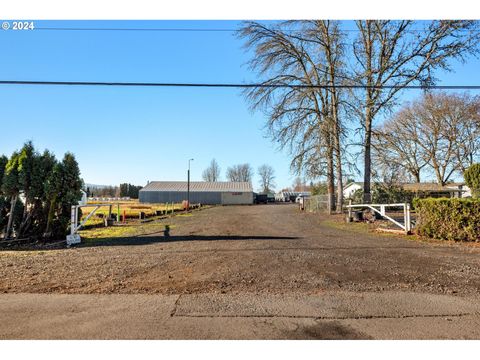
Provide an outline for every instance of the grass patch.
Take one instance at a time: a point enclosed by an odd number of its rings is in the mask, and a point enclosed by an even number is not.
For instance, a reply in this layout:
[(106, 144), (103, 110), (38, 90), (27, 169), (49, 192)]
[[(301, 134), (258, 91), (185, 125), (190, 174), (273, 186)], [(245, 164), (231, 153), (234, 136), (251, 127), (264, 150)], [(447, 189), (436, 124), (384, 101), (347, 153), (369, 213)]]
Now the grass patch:
[[(150, 217), (155, 216), (157, 211), (167, 211), (169, 212), (183, 210), (182, 204), (142, 204), (137, 201), (119, 201), (115, 202), (89, 202), (88, 206), (82, 207), (83, 218), (87, 216), (95, 207), (96, 204), (112, 203), (112, 214), (117, 215), (118, 211), (122, 217), (125, 213), (126, 219), (139, 219), (139, 212), (144, 212), (146, 217)], [(93, 225), (100, 224), (103, 220), (97, 216), (100, 215), (104, 217), (108, 216), (109, 210), (108, 206), (105, 206), (98, 209), (95, 214), (85, 225)]]
[[(141, 222), (137, 220), (129, 220), (126, 224), (107, 227), (100, 226), (82, 230), (79, 231), (83, 243), (90, 244), (105, 241), (112, 241), (129, 238), (157, 234), (162, 237), (166, 225), (170, 225), (170, 229), (173, 229), (177, 226), (168, 224), (164, 222), (160, 222), (154, 218), (153, 221), (145, 222)], [(173, 216), (186, 217), (191, 217), (195, 215), (192, 212), (188, 213), (178, 212)], [(152, 204), (152, 207), (158, 209), (159, 204)], [(104, 223), (102, 219), (99, 219), (100, 223)], [(204, 209), (209, 208), (209, 206), (201, 208)], [(178, 204), (179, 208), (182, 206)]]
[(356, 222), (346, 223), (345, 221), (341, 221), (338, 219), (329, 219), (327, 220), (323, 220), (322, 223), (323, 223), (330, 227), (342, 230), (345, 230), (355, 232), (369, 233), (375, 230), (376, 226), (372, 227), (373, 224), (366, 223), (362, 222)]
[[(127, 238), (131, 238), (149, 235), (154, 235), (163, 236), (163, 232), (167, 223), (149, 222), (147, 223), (136, 223), (128, 225), (114, 226), (105, 227), (86, 230), (79, 231), (79, 233), (82, 238), (82, 243), (90, 245), (100, 243), (103, 241), (108, 241), (123, 240)], [(170, 225), (170, 229), (174, 229), (175, 225)]]
[(333, 228), (346, 231), (357, 233), (367, 234), (371, 235), (373, 234), (388, 237), (397, 237), (401, 236), (407, 238), (402, 234), (391, 233), (378, 231), (376, 230), (380, 227), (378, 223), (354, 222), (348, 223), (344, 221), (343, 215), (341, 218), (335, 217), (335, 218), (322, 221), (325, 225)]

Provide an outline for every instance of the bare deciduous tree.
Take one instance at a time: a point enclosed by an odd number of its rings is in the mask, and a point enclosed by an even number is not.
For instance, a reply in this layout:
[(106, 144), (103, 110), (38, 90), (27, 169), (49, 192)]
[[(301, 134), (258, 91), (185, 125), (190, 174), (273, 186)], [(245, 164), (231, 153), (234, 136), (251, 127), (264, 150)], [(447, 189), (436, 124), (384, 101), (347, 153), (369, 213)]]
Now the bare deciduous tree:
[(266, 164), (259, 166), (257, 173), (259, 175), (260, 179), (260, 183), (262, 190), (262, 191), (266, 193), (274, 190), (275, 184), (274, 180), (275, 178), (274, 171), (273, 167), (270, 166)]
[[(409, 177), (416, 182), (421, 182), (421, 172), (428, 164), (429, 159), (420, 143), (422, 141), (421, 136), (422, 132), (419, 128), (421, 125), (417, 118), (413, 115), (410, 108), (404, 108), (393, 117), (374, 130), (372, 139), (373, 153), (373, 161), (377, 169), (377, 173), (381, 173), (387, 177), (393, 177), (395, 172), (398, 179), (405, 180)], [(404, 173), (408, 174), (406, 177)]]
[[(248, 21), (239, 33), (247, 40), (246, 46), (256, 52), (250, 63), (251, 67), (267, 79), (261, 83), (266, 86), (247, 89), (246, 94), (252, 108), (265, 110), (269, 119), (267, 126), (270, 136), (283, 147), (288, 147), (293, 157), (292, 168), (298, 174), (304, 173), (310, 177), (327, 176), (329, 199), (333, 200), (335, 175), (337, 179), (337, 210), (341, 209), (342, 167), (345, 151), (342, 147), (342, 135), (345, 131), (343, 119), (353, 113), (360, 121), (364, 166), (364, 202), (370, 202), (372, 134), (375, 120), (380, 113), (390, 110), (395, 104), (397, 97), (402, 90), (411, 85), (433, 85), (436, 80), (433, 75), (436, 70), (449, 70), (449, 59), (464, 61), (467, 54), (477, 54), (480, 35), (478, 21), (357, 21), (358, 36), (350, 38), (343, 34), (340, 21), (295, 21), (270, 26)], [(346, 97), (339, 85), (356, 85)]]
[(212, 159), (208, 168), (205, 169), (202, 174), (202, 177), (204, 181), (212, 182), (216, 182), (219, 181), (220, 177), (220, 172), (221, 170), (216, 160)]
[(253, 170), (251, 166), (247, 163), (243, 164), (235, 165), (229, 168), (228, 167), (226, 177), (232, 182), (251, 182), (252, 180), (253, 174)]
[(403, 21), (375, 21), (368, 20), (355, 22), (360, 33), (353, 43), (354, 69), (354, 77), (357, 84), (365, 86), (364, 90), (354, 91), (356, 101), (352, 107), (352, 111), (357, 111), (363, 128), (364, 176), (364, 202), (371, 202), (370, 186), (372, 169), (371, 164), (371, 138), (375, 118), (382, 111), (387, 109), (393, 105), (399, 92), (406, 87), (415, 83), (423, 85), (430, 85), (436, 83), (432, 73), (437, 69), (450, 70), (448, 61), (453, 58), (463, 61), (468, 53), (478, 53), (478, 41), (480, 37), (478, 21), (433, 21), (425, 22)]
[(296, 177), (292, 185), (292, 190), (295, 192), (305, 192), (307, 188), (307, 185), (304, 179), (300, 177)]
[(381, 166), (389, 164), (400, 166), (411, 174), (418, 183), (420, 179), (420, 170), (428, 168), (432, 170), (439, 184), (444, 185), (452, 176), (457, 171), (461, 173), (478, 159), (480, 152), (480, 96), (473, 97), (467, 94), (449, 94), (441, 92), (439, 93), (427, 93), (420, 99), (406, 106), (374, 133), (375, 158)]
[[(240, 32), (241, 36), (247, 39), (246, 47), (255, 49), (255, 55), (250, 62), (251, 67), (267, 78), (262, 84), (267, 86), (249, 89), (245, 94), (253, 109), (265, 110), (269, 119), (267, 125), (271, 137), (280, 144), (280, 148), (288, 148), (292, 156), (291, 169), (298, 174), (305, 174), (312, 178), (326, 175), (328, 186), (328, 192), (333, 205), (335, 174), (337, 169), (337, 178), (342, 179), (340, 135), (341, 129), (339, 116), (340, 96), (339, 91), (335, 86), (338, 82), (338, 74), (343, 54), (342, 37), (338, 22), (330, 21), (303, 21), (301, 22), (286, 22), (276, 26), (267, 26), (253, 22), (247, 22)], [(341, 208), (343, 191), (338, 191), (339, 197), (337, 210)], [(342, 188), (341, 179), (337, 185)]]
[(450, 95), (443, 93), (437, 94), (427, 94), (419, 101), (413, 105), (413, 112), (421, 123), (422, 138), (420, 143), (429, 159), (429, 166), (433, 169), (438, 183), (444, 185), (456, 171), (462, 171), (472, 164), (480, 149), (479, 106), (477, 97), (476, 103), (470, 103), (469, 98), (456, 95)]

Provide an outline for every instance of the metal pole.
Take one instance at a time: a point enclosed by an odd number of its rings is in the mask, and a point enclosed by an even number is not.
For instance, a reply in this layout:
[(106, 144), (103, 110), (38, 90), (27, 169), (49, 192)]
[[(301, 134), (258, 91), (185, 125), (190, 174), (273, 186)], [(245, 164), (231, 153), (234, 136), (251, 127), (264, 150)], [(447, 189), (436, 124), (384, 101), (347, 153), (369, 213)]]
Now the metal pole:
[(190, 185), (190, 167), (187, 172), (187, 205), (186, 209), (188, 213), (189, 207), (189, 201)]
[(190, 162), (194, 160), (193, 158), (192, 158), (188, 160), (188, 164), (187, 179), (187, 207), (186, 211), (188, 212), (189, 211), (190, 201), (189, 202), (190, 196)]

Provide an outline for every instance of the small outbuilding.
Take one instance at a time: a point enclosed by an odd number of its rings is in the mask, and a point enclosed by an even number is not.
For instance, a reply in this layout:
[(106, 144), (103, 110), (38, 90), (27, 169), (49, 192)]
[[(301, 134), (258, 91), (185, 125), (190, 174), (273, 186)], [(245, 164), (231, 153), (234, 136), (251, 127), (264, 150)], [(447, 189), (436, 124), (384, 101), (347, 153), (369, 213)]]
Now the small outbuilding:
[[(190, 184), (190, 204), (198, 203), (214, 205), (217, 204), (225, 205), (244, 204), (253, 204), (253, 190), (252, 185), (248, 182), (200, 182), (192, 181)], [(187, 181), (152, 181), (139, 191), (139, 201), (142, 203), (180, 203), (187, 199)]]

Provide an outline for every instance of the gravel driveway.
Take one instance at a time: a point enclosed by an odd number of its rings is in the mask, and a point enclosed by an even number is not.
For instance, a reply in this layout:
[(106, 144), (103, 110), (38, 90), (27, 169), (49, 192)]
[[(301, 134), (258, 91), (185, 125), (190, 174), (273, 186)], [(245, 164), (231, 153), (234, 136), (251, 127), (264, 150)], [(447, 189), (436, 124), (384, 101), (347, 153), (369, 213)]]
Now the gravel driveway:
[[(270, 205), (216, 207), (161, 221), (171, 226), (171, 236), (167, 239), (160, 233), (115, 240), (99, 240), (75, 248), (45, 251), (0, 251), (0, 291), (4, 293), (16, 293), (29, 299), (25, 293), (80, 294), (100, 294), (104, 295), (137, 294), (170, 296), (197, 300), (190, 306), (181, 303), (183, 313), (198, 312), (208, 317), (219, 300), (224, 314), (235, 299), (258, 299), (259, 304), (269, 304), (274, 299), (300, 299), (286, 304), (284, 313), (295, 315), (295, 304), (312, 301), (320, 307), (312, 298), (338, 294), (376, 296), (365, 318), (369, 318), (374, 308), (382, 305), (382, 297), (389, 293), (390, 309), (409, 308), (410, 295), (430, 296), (422, 306), (428, 310), (430, 300), (437, 304), (439, 295), (448, 297), (449, 310), (442, 314), (426, 312), (400, 314), (398, 318), (442, 316), (474, 316), (473, 323), (478, 325), (478, 309), (471, 309), (462, 313), (455, 309), (456, 299), (462, 304), (477, 303), (480, 299), (480, 251), (478, 247), (419, 242), (399, 236), (379, 235), (332, 225), (331, 221), (319, 215), (300, 213), (295, 205)], [(252, 338), (270, 337), (311, 338), (294, 332), (277, 334), (261, 332)], [(257, 317), (289, 317), (281, 312), (272, 311), (271, 316), (261, 311)], [(474, 333), (466, 331), (451, 337), (475, 337)], [(361, 338), (381, 337), (381, 333), (365, 334)], [(346, 332), (341, 338), (358, 338), (354, 333)], [(360, 309), (357, 315), (354, 310), (349, 317), (362, 319)], [(319, 307), (311, 318), (322, 319)], [(2, 337), (12, 337), (5, 327), (4, 321)], [(406, 298), (400, 305), (390, 300)], [(327, 319), (336, 319), (334, 310)], [(240, 318), (246, 311), (245, 306), (239, 313)], [(345, 320), (338, 311), (338, 320)], [(407, 336), (419, 337), (406, 331)]]

